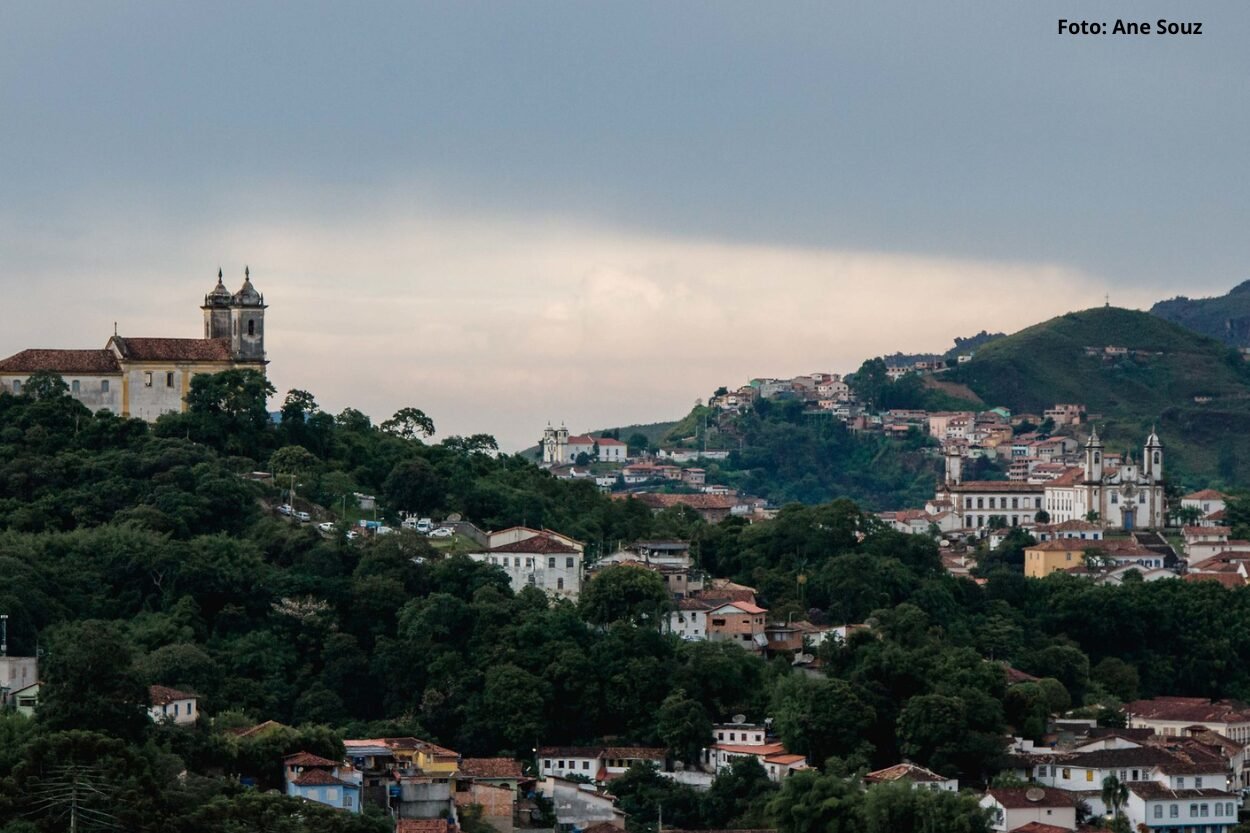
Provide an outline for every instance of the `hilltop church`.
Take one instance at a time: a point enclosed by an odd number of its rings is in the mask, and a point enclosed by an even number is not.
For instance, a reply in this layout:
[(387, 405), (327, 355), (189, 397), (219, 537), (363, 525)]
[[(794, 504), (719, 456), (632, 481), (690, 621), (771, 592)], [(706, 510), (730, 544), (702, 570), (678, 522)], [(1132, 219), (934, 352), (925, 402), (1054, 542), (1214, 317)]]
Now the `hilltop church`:
[(264, 372), (267, 363), (264, 346), (264, 298), (250, 281), (250, 270), (246, 268), (244, 280), (238, 292), (231, 293), (224, 285), (220, 269), (216, 286), (203, 298), (203, 338), (123, 337), (115, 333), (102, 349), (26, 349), (0, 361), (0, 388), (18, 395), (30, 374), (41, 371), (59, 374), (70, 388), (70, 394), (93, 411), (108, 410), (120, 416), (154, 421), (160, 414), (185, 410), (191, 378), (198, 374), (211, 374), (234, 368), (249, 368)]

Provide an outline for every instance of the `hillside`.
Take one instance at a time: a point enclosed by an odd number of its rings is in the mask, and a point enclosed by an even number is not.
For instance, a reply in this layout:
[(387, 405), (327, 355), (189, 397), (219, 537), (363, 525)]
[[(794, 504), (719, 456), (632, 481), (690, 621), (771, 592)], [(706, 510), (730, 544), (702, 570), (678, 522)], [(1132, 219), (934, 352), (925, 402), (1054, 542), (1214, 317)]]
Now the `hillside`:
[[(1112, 443), (1133, 449), (1153, 422), (1173, 452), (1173, 473), (1203, 480), (1213, 477), (1245, 479), (1250, 473), (1250, 365), (1224, 344), (1143, 312), (1107, 307), (1066, 314), (982, 346), (973, 360), (948, 372), (946, 380), (964, 383), (986, 401), (1004, 405), (1016, 412), (1037, 412), (1057, 402), (1082, 402), (1099, 421)], [(1126, 348), (1126, 354), (1107, 354), (1106, 347)]]
[(1211, 298), (1190, 299), (1182, 296), (1156, 303), (1150, 310), (1151, 314), (1185, 327), (1193, 331), (1219, 340), (1231, 346), (1250, 347), (1250, 279), (1235, 287), (1225, 295)]

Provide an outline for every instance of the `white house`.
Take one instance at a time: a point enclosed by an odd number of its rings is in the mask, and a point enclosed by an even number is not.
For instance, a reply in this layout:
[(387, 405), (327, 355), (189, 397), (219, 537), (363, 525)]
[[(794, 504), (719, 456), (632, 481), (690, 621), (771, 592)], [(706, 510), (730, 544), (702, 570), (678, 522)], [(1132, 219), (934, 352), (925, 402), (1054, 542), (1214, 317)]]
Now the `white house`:
[(1224, 511), (1226, 507), (1226, 496), (1218, 491), (1210, 489), (1206, 489), (1185, 495), (1181, 501), (1182, 508), (1197, 509), (1204, 518), (1215, 513)]
[(1040, 787), (1016, 788), (992, 788), (981, 798), (980, 805), (991, 813), (991, 830), (1003, 833), (1016, 830), (1032, 822), (1048, 825), (1071, 831), (1076, 829), (1076, 800), (1070, 793), (1059, 789)]
[(600, 462), (623, 463), (627, 461), (627, 444), (619, 440), (611, 438), (601, 437), (595, 441), (598, 447), (598, 459)]
[(1129, 794), (1124, 811), (1134, 830), (1143, 829), (1164, 831), (1179, 830), (1201, 830), (1207, 833), (1229, 833), (1237, 824), (1238, 803), (1235, 797), (1221, 789), (1205, 788), (1173, 788), (1157, 782), (1146, 781), (1126, 784)]
[(191, 725), (195, 723), (198, 715), (197, 706), (197, 698), (195, 694), (159, 685), (149, 686), (149, 696), (150, 700), (149, 715), (154, 722), (170, 721), (178, 725)]
[(781, 742), (769, 739), (764, 726), (757, 724), (731, 723), (715, 725), (712, 730), (717, 741), (705, 748), (702, 755), (702, 765), (706, 771), (714, 773), (730, 768), (736, 759), (749, 756), (757, 759), (771, 780), (778, 782), (796, 772), (809, 768), (805, 756), (790, 753)]
[(643, 763), (663, 768), (666, 756), (663, 748), (595, 746), (591, 747), (541, 747), (537, 750), (540, 775), (547, 777), (568, 778), (572, 776), (582, 776), (601, 783), (626, 772), (633, 765)]
[(958, 792), (958, 780), (940, 775), (928, 769), (908, 762), (904, 762), (887, 768), (871, 772), (864, 776), (864, 782), (870, 784), (900, 782), (910, 783), (914, 789), (922, 789), (935, 791)]
[[(488, 550), (468, 554), (471, 559), (499, 566), (507, 573), (513, 590), (517, 592), (528, 586), (538, 587), (554, 598), (566, 598), (576, 601), (580, 594), (583, 571), (583, 558), (581, 546), (565, 536), (545, 531), (524, 530), (530, 535), (521, 538), (521, 533), (499, 536), (506, 542), (491, 546)], [(496, 541), (496, 535), (491, 533), (491, 542)], [(514, 528), (508, 533), (525, 528)]]

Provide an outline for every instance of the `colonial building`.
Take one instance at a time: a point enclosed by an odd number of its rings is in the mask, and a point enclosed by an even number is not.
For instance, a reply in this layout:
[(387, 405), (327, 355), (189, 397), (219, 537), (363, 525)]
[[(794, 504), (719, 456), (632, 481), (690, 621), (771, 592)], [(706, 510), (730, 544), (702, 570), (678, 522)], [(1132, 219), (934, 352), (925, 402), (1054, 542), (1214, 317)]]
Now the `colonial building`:
[(203, 339), (124, 337), (115, 333), (102, 349), (27, 349), (0, 361), (0, 389), (19, 394), (30, 375), (39, 371), (59, 374), (69, 387), (71, 395), (93, 411), (106, 410), (118, 415), (153, 421), (162, 414), (184, 410), (192, 376), (243, 367), (264, 371), (266, 363), (264, 344), (264, 299), (250, 281), (250, 271), (245, 269), (245, 279), (238, 292), (231, 293), (225, 288), (220, 270), (216, 287), (203, 298)]
[(1129, 530), (1140, 528), (1161, 528), (1167, 523), (1163, 477), (1163, 446), (1153, 429), (1145, 443), (1141, 467), (1134, 464), (1130, 454), (1122, 465), (1111, 468), (1106, 466), (1103, 444), (1095, 428), (1086, 444), (1084, 466), (1072, 468), (1062, 476), (1045, 483), (1045, 508), (1052, 522), (1086, 519), (1093, 519), (1106, 528)]

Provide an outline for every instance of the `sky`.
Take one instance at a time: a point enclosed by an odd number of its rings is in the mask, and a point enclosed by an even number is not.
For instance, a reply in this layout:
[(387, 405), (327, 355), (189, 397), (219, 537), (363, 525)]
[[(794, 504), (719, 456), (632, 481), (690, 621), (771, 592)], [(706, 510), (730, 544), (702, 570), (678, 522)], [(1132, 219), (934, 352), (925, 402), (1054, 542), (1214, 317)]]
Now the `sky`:
[[(453, 2), (273, 3), (6, 2), (0, 10), (0, 356), (29, 347), (102, 347), (116, 324), (121, 335), (199, 337), (202, 299), (222, 267), (233, 291), (246, 265), (266, 298), (269, 375), (278, 391), (308, 389), (329, 412), (355, 406), (381, 421), (402, 406), (422, 407), (444, 434), (493, 433), (507, 451), (533, 444), (549, 421), (579, 431), (677, 418), (719, 386), (817, 371), (850, 372), (870, 355), (946, 350), (956, 336), (1019, 329), (1063, 312), (1104, 303), (1144, 309), (1160, 298), (1220, 294), (1250, 276), (1250, 49), (1250, 4), (1230, 2), (758, 2)], [(1203, 21), (1200, 37), (1059, 36), (1060, 16), (1111, 22), (1120, 17)]]

